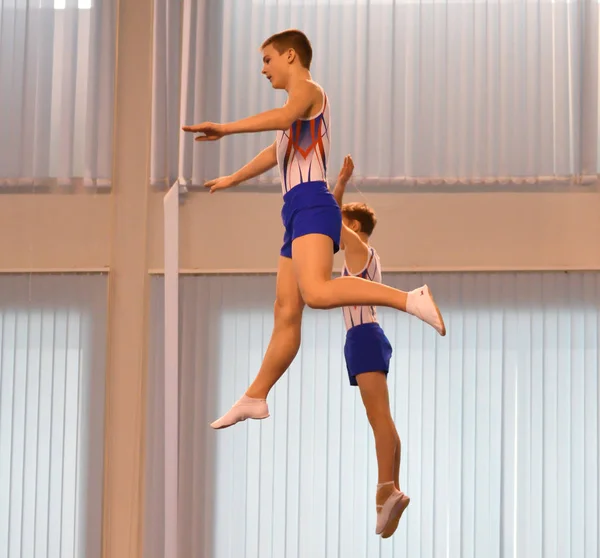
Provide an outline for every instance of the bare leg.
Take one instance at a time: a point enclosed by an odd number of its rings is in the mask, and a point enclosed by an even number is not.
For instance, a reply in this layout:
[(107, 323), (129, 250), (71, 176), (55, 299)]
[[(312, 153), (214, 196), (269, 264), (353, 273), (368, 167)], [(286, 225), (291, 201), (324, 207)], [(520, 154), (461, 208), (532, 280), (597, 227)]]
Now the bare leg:
[(357, 375), (356, 378), (364, 405), (374, 434), (378, 465), (378, 488), (376, 498), (376, 504), (378, 512), (377, 528), (376, 532), (384, 538), (391, 537), (396, 530), (403, 513), (410, 502), (410, 498), (400, 491), (398, 486), (400, 451), (400, 440), (391, 415), (386, 377), (382, 372), (370, 372)]
[(246, 419), (263, 419), (269, 416), (268, 406), (265, 400), (274, 385), (290, 366), (299, 349), (301, 336), (301, 322), (304, 305), (293, 270), (292, 261), (288, 258), (280, 257), (278, 269), (276, 293), (276, 301), (274, 307), (274, 326), (270, 341), (260, 369), (255, 379), (246, 392), (233, 406), (227, 413), (210, 425), (214, 428), (219, 429), (226, 428)]
[(397, 442), (394, 462), (394, 481), (396, 489), (400, 491), (400, 484), (399, 480), (400, 476), (401, 451), (401, 441), (399, 436), (396, 431), (396, 438), (397, 436), (396, 442)]
[(280, 257), (277, 280), (276, 295), (276, 300), (274, 308), (274, 326), (270, 341), (260, 369), (255, 379), (247, 390), (246, 395), (253, 398), (266, 399), (271, 389), (289, 367), (293, 361), (299, 349), (301, 340), (301, 322), (304, 305), (293, 270), (292, 259)]
[(399, 453), (399, 437), (390, 412), (388, 389), (385, 375), (380, 372), (371, 372), (356, 375), (356, 378), (369, 422), (373, 431), (375, 442), (378, 466), (378, 484), (385, 483), (393, 480), (394, 484), (382, 492), (383, 501), (379, 502), (380, 496), (378, 493), (378, 504), (382, 504), (395, 486), (396, 468), (396, 457)]
[(446, 333), (443, 319), (426, 285), (408, 293), (382, 284), (355, 277), (343, 277), (331, 279), (333, 264), (332, 240), (327, 236), (319, 234), (310, 234), (295, 239), (292, 244), (294, 268), (304, 302), (313, 308), (324, 309), (358, 305), (365, 306), (384, 306), (407, 312), (418, 317), (436, 329), (443, 337)]

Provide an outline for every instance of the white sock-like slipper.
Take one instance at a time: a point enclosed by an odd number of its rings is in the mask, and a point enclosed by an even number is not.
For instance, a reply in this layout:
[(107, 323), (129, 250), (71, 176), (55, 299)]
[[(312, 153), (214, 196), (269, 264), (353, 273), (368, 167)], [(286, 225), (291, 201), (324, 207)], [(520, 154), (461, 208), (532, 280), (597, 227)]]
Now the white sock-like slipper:
[[(377, 506), (377, 515), (376, 534), (380, 535), (384, 538), (388, 538), (394, 533), (396, 529), (402, 514), (410, 502), (410, 499), (403, 492), (399, 491), (394, 488), (384, 504)], [(377, 486), (378, 489), (383, 486), (393, 484), (393, 480), (386, 483), (382, 483)]]
[(243, 395), (231, 408), (227, 413), (209, 425), (214, 429), (221, 429), (229, 427), (241, 421), (248, 419), (264, 419), (270, 417), (267, 403), (265, 399), (259, 399), (253, 398)]
[(439, 309), (435, 302), (428, 286), (423, 284), (423, 286), (407, 293), (406, 312), (419, 318), (432, 327), (442, 336), (446, 336), (446, 330), (443, 318)]

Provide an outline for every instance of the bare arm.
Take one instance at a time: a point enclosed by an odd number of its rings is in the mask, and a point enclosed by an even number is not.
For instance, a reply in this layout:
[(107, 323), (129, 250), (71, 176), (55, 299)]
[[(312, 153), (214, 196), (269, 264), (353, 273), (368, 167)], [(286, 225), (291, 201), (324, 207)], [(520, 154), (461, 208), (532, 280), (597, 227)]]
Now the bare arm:
[(256, 115), (230, 123), (223, 124), (208, 122), (195, 125), (187, 125), (182, 127), (183, 131), (202, 135), (195, 137), (195, 141), (216, 141), (228, 135), (235, 134), (268, 131), (285, 130), (289, 129), (294, 121), (305, 116), (321, 96), (321, 92), (315, 84), (308, 82), (301, 82), (290, 92), (287, 103), (284, 107), (267, 111)]
[(276, 141), (262, 151), (248, 163), (231, 175), (231, 178), (233, 185), (238, 185), (262, 174), (273, 168), (277, 163)]
[(347, 181), (349, 179), (345, 179), (341, 176), (344, 168), (341, 170), (333, 190), (332, 193), (341, 210), (343, 205), (343, 195), (344, 197)]
[(276, 142), (266, 148), (240, 169), (231, 175), (224, 176), (204, 182), (204, 186), (210, 190), (210, 194), (216, 191), (233, 187), (262, 174), (272, 168), (277, 164), (277, 149)]
[(286, 106), (271, 110), (246, 118), (230, 123), (224, 124), (224, 131), (225, 135), (266, 131), (285, 130), (289, 129), (293, 122), (307, 114), (315, 103), (316, 93), (317, 86), (308, 82), (302, 82), (290, 92)]
[[(359, 236), (351, 229), (342, 222), (341, 239), (341, 247), (346, 253), (348, 264), (353, 268), (357, 268), (363, 265), (359, 262), (366, 262), (369, 256), (369, 250), (367, 246)], [(332, 192), (334, 197), (341, 209), (343, 206), (343, 198), (347, 183), (352, 175), (354, 168), (352, 159), (349, 155), (345, 157), (343, 166), (339, 173), (337, 181)]]
[(344, 159), (343, 165), (339, 172), (337, 180), (332, 193), (336, 201), (342, 210), (343, 202), (343, 198), (347, 184), (353, 174), (354, 166), (353, 161), (350, 155), (346, 155)]

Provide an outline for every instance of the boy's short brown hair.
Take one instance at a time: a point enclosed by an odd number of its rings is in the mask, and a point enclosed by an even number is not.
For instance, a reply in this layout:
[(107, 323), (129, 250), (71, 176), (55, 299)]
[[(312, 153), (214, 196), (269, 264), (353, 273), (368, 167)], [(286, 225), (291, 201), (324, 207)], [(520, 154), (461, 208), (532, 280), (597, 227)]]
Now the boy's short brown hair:
[(309, 69), (312, 59), (312, 47), (310, 41), (304, 33), (296, 29), (290, 29), (273, 35), (264, 41), (261, 46), (261, 50), (270, 45), (272, 45), (278, 53), (282, 53), (287, 49), (291, 48), (295, 50), (301, 64), (304, 68)]
[(377, 219), (374, 210), (364, 203), (355, 202), (353, 203), (348, 203), (343, 205), (342, 210), (343, 215), (352, 220), (355, 220), (360, 223), (361, 231), (369, 236), (371, 235), (377, 223)]

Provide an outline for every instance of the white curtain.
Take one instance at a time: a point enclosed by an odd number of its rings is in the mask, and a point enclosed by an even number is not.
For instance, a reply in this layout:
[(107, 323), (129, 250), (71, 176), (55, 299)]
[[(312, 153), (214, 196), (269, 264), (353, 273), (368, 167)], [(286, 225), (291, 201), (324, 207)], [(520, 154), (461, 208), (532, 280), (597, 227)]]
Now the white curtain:
[[(273, 140), (273, 133), (227, 138), (217, 144), (194, 144), (190, 136), (179, 133), (180, 125), (204, 120), (229, 121), (282, 105), (286, 94), (273, 92), (261, 73), (260, 43), (269, 35), (293, 26), (306, 32), (314, 47), (312, 76), (326, 88), (332, 105), (332, 146), (329, 177), (334, 180), (345, 153), (354, 154), (358, 184), (383, 186), (455, 184), (505, 187), (510, 184), (590, 184), (598, 173), (598, 3), (593, 0), (266, 0), (212, 2), (184, 0), (155, 0), (154, 92), (151, 177), (154, 184), (166, 186), (179, 176), (185, 183), (197, 185), (212, 177), (233, 172)], [(277, 181), (276, 170), (256, 182), (270, 185)]]
[(115, 57), (116, 53), (116, 0), (0, 0), (0, 186), (13, 188), (67, 186), (82, 183), (89, 187), (109, 188), (111, 179)]
[(103, 275), (34, 276), (26, 275), (0, 275), (0, 558), (101, 558), (101, 546), (104, 426), (104, 401), (107, 299), (107, 277)]
[[(381, 322), (395, 349), (389, 380), (392, 409), (403, 444), (401, 485), (413, 499), (393, 539), (385, 542), (376, 537), (374, 500), (377, 475), (373, 441), (357, 389), (349, 387), (343, 359), (343, 323), (340, 311), (306, 311), (301, 352), (270, 397), (271, 418), (214, 433), (208, 425), (240, 396), (258, 369), (272, 329), (273, 276), (186, 277), (181, 279), (179, 542), (180, 556), (282, 558), (446, 557), (457, 558), (596, 558), (600, 553), (599, 518), (600, 273), (471, 273), (426, 275), (388, 274), (385, 281), (408, 290), (428, 281), (446, 317), (448, 337), (442, 338), (416, 320), (398, 312), (381, 309)], [(145, 558), (162, 558), (163, 282), (156, 278), (152, 285), (149, 391)]]

